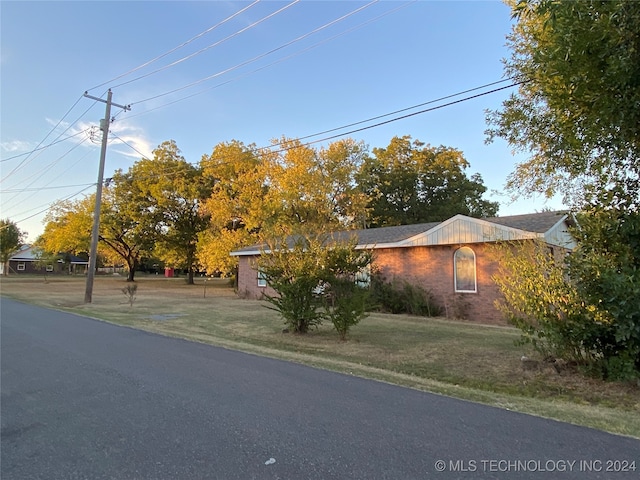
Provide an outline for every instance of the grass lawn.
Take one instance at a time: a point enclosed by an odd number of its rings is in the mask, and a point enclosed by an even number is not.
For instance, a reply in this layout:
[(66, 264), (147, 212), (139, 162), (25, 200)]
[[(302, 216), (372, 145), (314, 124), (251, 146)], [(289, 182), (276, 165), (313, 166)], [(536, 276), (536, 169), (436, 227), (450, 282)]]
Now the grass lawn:
[(16, 275), (0, 279), (0, 293), (8, 297), (136, 328), (267, 356), (275, 357), (364, 377), (470, 400), (640, 438), (640, 384), (605, 382), (585, 377), (570, 367), (558, 371), (552, 365), (542, 362), (530, 369), (523, 369), (522, 356), (536, 357), (527, 347), (516, 346), (520, 333), (512, 328), (409, 316), (373, 313), (352, 330), (347, 341), (341, 341), (336, 332), (326, 325), (306, 335), (283, 334), (284, 325), (277, 313), (267, 308), (267, 302), (238, 299), (226, 280), (199, 278), (195, 286), (188, 286), (182, 278), (138, 277), (136, 299), (131, 307), (122, 289), (128, 286), (123, 277), (96, 277), (92, 304), (84, 304), (85, 277), (49, 276), (46, 281), (43, 277)]

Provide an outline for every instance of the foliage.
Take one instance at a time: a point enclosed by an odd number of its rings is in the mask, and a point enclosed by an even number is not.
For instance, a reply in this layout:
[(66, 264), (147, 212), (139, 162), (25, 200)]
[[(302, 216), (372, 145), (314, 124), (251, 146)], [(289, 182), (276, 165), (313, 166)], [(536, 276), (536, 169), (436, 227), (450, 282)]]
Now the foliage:
[[(553, 356), (583, 363), (589, 360), (590, 352), (584, 348), (583, 341), (584, 337), (596, 332), (598, 325), (585, 313), (574, 284), (567, 280), (563, 263), (556, 261), (546, 245), (542, 242), (527, 241), (517, 244), (502, 243), (493, 246), (493, 255), (499, 263), (499, 269), (493, 277), (505, 299), (495, 305), (504, 313), (508, 320), (523, 332), (522, 342), (532, 344), (534, 348), (545, 356)], [(594, 329), (589, 331), (589, 325)]]
[(199, 234), (208, 226), (209, 218), (201, 212), (201, 203), (211, 190), (199, 168), (189, 163), (180, 155), (180, 151), (174, 141), (166, 141), (153, 151), (153, 159), (140, 159), (129, 171), (127, 177), (128, 185), (134, 192), (138, 192), (138, 197), (133, 200), (150, 213), (148, 229), (154, 232), (156, 241), (153, 252), (166, 266), (185, 269), (188, 274), (188, 284), (194, 284), (194, 271), (197, 265), (196, 251)]
[(278, 294), (265, 297), (282, 316), (290, 329), (297, 333), (306, 333), (310, 328), (320, 325), (325, 318), (330, 319), (343, 340), (351, 327), (364, 318), (368, 293), (367, 289), (358, 284), (358, 279), (371, 263), (372, 253), (356, 250), (354, 241), (345, 242), (323, 236), (305, 236), (299, 235), (289, 239), (290, 243), (274, 242), (262, 254), (258, 263), (259, 270), (269, 285)]
[[(538, 310), (527, 313), (542, 322), (538, 332), (558, 333), (557, 346), (563, 341), (576, 358), (582, 356), (605, 377), (616, 378), (638, 375), (640, 364), (638, 360), (640, 319), (637, 310), (637, 260), (640, 256), (640, 245), (637, 241), (640, 176), (640, 68), (640, 38), (637, 33), (640, 22), (640, 3), (621, 0), (568, 2), (539, 0), (512, 2), (514, 17), (518, 20), (508, 40), (513, 54), (505, 63), (507, 75), (521, 82), (518, 91), (504, 103), (502, 111), (489, 113), (489, 140), (502, 136), (513, 148), (531, 154), (509, 177), (508, 188), (515, 193), (552, 195), (563, 191), (566, 200), (584, 212), (576, 230), (578, 248), (562, 271), (564, 283), (559, 278), (546, 298), (531, 300), (529, 305), (538, 303)], [(550, 323), (554, 314), (563, 318), (566, 325)], [(529, 285), (529, 293), (552, 287)], [(525, 285), (512, 285), (525, 294)], [(546, 280), (542, 271), (537, 280)], [(554, 304), (562, 300), (562, 308)]]
[[(624, 379), (637, 376), (638, 372), (633, 373), (638, 353), (638, 331), (630, 328), (633, 324), (633, 314), (637, 316), (638, 306), (634, 300), (629, 300), (629, 321), (621, 326), (601, 300), (599, 291), (591, 299), (584, 295), (584, 285), (570, 280), (569, 275), (577, 274), (571, 263), (583, 268), (585, 263), (569, 257), (568, 264), (552, 255), (543, 242), (524, 242), (518, 245), (503, 244), (494, 246), (494, 253), (499, 262), (499, 270), (493, 278), (504, 296), (504, 300), (498, 302), (497, 306), (506, 316), (508, 320), (522, 331), (522, 342), (531, 344), (542, 355), (565, 359), (582, 365), (591, 372), (610, 379)], [(590, 255), (579, 250), (573, 255)], [(613, 302), (622, 299), (612, 298)]]
[(143, 255), (151, 255), (157, 237), (153, 220), (154, 213), (147, 208), (148, 204), (139, 200), (140, 192), (133, 187), (131, 176), (118, 171), (113, 175), (113, 186), (103, 189), (99, 241), (111, 251), (110, 260), (121, 259), (126, 263), (128, 272), (127, 281), (132, 282), (135, 277), (135, 272)]
[(272, 304), (284, 319), (289, 328), (295, 333), (306, 333), (311, 328), (321, 324), (323, 317), (321, 310), (322, 299), (317, 290), (321, 280), (322, 258), (324, 247), (317, 241), (308, 242), (303, 236), (295, 237), (292, 246), (280, 241), (272, 242), (267, 249), (263, 251), (258, 262), (258, 268), (270, 287), (276, 291), (277, 295), (265, 295), (265, 299)]
[(50, 209), (45, 217), (45, 227), (44, 232), (36, 241), (36, 245), (45, 251), (50, 253), (67, 252), (74, 254), (90, 251), (91, 234), (95, 196), (88, 196), (80, 199), (56, 202)]
[(43, 270), (44, 281), (47, 282), (47, 267), (51, 265), (55, 267), (58, 260), (62, 260), (62, 255), (45, 251), (40, 248), (38, 248), (35, 253), (35, 259), (36, 259), (34, 263), (35, 267)]
[(368, 224), (375, 226), (413, 224), (445, 220), (457, 214), (462, 214), (477, 217), (486, 217), (495, 216), (499, 205), (495, 202), (491, 202), (481, 199), (486, 189), (479, 174), (475, 174), (468, 178), (465, 172), (469, 164), (460, 151), (446, 147), (431, 147), (417, 140), (412, 141), (410, 136), (393, 138), (387, 148), (374, 148), (372, 157), (366, 157), (358, 175), (358, 181), (360, 188), (368, 200)]
[(365, 277), (373, 259), (372, 251), (357, 250), (355, 238), (347, 242), (331, 241), (328, 247), (324, 249), (323, 268), (321, 272), (321, 285), (326, 317), (330, 319), (342, 340), (345, 340), (350, 328), (358, 324), (366, 315), (369, 293), (368, 283)]
[(268, 168), (266, 177), (269, 187), (265, 198), (267, 210), (271, 212), (271, 225), (288, 226), (291, 233), (315, 233), (328, 230), (349, 228), (356, 222), (363, 219), (364, 200), (355, 186), (355, 176), (363, 158), (364, 146), (350, 139), (345, 139), (332, 143), (325, 149), (315, 150), (296, 139), (281, 138), (277, 143), (279, 150), (265, 155), (265, 163)]
[(640, 377), (640, 297), (640, 214), (613, 208), (590, 210), (578, 216), (578, 228), (574, 229), (579, 241), (579, 248), (568, 259), (568, 270), (570, 277), (576, 279), (576, 288), (582, 300), (602, 319), (603, 325), (600, 337), (596, 339), (598, 348), (602, 356), (602, 364), (598, 366), (603, 376), (617, 378), (635, 376)]
[(228, 255), (232, 250), (284, 234), (326, 231), (331, 228), (344, 229), (363, 223), (365, 199), (355, 184), (355, 176), (364, 155), (364, 146), (350, 139), (337, 141), (317, 150), (294, 139), (283, 138), (273, 143), (277, 148), (273, 151), (257, 151), (254, 145), (247, 146), (237, 141), (217, 145), (211, 155), (202, 157), (201, 166), (203, 174), (213, 182), (211, 194), (204, 204), (204, 209), (211, 219), (210, 227), (201, 234), (197, 255), (208, 273), (230, 273), (236, 268), (236, 259)]
[(8, 219), (0, 220), (0, 259), (4, 267), (3, 271), (5, 276), (8, 275), (8, 262), (10, 257), (22, 246), (26, 232), (22, 232), (15, 223)]
[(211, 274), (230, 274), (236, 269), (237, 258), (228, 256), (230, 252), (243, 246), (258, 243), (266, 220), (272, 216), (264, 207), (266, 190), (265, 169), (262, 161), (255, 151), (255, 145), (246, 146), (238, 141), (217, 144), (211, 154), (202, 158), (200, 166), (203, 175), (212, 186), (203, 205), (203, 211), (210, 217), (209, 227), (199, 234), (197, 254), (200, 264)]
[(395, 314), (404, 313), (421, 316), (437, 316), (442, 313), (442, 309), (437, 305), (431, 293), (418, 285), (411, 284), (405, 280), (399, 280), (395, 278), (389, 283), (378, 271), (371, 276), (371, 307), (381, 311)]
[(640, 3), (626, 0), (564, 2), (549, 0), (521, 1), (512, 2), (514, 16), (517, 20), (507, 41), (513, 54), (505, 62), (506, 74), (521, 83), (517, 92), (504, 102), (502, 110), (488, 113), (489, 141), (496, 137), (504, 138), (514, 149), (530, 154), (530, 158), (519, 165), (509, 178), (508, 185), (511, 191), (530, 195), (542, 193), (550, 197), (557, 192), (563, 192), (567, 201), (597, 203), (633, 199), (637, 202), (640, 146), (640, 38), (637, 33), (640, 22)]

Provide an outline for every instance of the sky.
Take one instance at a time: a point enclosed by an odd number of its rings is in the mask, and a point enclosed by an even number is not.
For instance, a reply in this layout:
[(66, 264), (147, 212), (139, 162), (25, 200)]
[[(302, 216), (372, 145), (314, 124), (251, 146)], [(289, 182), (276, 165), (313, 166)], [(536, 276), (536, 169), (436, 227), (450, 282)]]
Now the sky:
[[(305, 0), (265, 1), (5, 1), (0, 2), (0, 217), (15, 221), (31, 242), (45, 230), (43, 221), (50, 206), (60, 200), (79, 198), (95, 192), (100, 154), (100, 119), (105, 116), (105, 104), (83, 95), (106, 99), (107, 89), (112, 89), (112, 117), (105, 169), (105, 179), (118, 169), (126, 170), (164, 141), (174, 140), (187, 160), (196, 163), (219, 143), (235, 140), (259, 147), (268, 146), (273, 139), (306, 137), (318, 147), (338, 138), (350, 137), (373, 148), (386, 147), (394, 136), (408, 136), (434, 146), (443, 145), (461, 150), (470, 164), (467, 174), (480, 173), (488, 190), (486, 198), (500, 203), (499, 216), (530, 213), (546, 208), (562, 208), (561, 201), (540, 198), (513, 200), (503, 192), (506, 177), (524, 157), (515, 155), (502, 139), (486, 145), (486, 109), (496, 110), (513, 91), (513, 87), (447, 106), (443, 104), (509, 85), (501, 60), (510, 55), (505, 39), (511, 28), (510, 9), (500, 1), (317, 1)], [(455, 94), (496, 82), (500, 83), (460, 95)], [(443, 108), (417, 113), (438, 106)]]

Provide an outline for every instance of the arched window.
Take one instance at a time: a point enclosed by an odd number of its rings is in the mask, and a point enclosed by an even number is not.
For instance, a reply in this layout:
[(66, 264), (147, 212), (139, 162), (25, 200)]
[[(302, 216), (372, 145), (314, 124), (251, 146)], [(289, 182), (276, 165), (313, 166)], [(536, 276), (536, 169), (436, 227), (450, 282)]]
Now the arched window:
[(468, 247), (461, 247), (454, 254), (454, 283), (456, 292), (462, 292), (473, 293), (477, 292), (476, 273), (476, 260), (474, 251)]

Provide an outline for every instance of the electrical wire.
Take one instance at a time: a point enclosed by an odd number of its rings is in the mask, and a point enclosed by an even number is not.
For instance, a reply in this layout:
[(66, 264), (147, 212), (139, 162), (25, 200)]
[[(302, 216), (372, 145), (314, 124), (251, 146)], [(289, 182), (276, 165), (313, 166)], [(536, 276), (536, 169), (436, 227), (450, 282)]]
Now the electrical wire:
[[(292, 147), (283, 148), (276, 150), (271, 149), (282, 145), (286, 142), (281, 142), (262, 147), (258, 147), (250, 150), (251, 153), (269, 153), (273, 154), (282, 153), (294, 148), (301, 146), (308, 146), (317, 143), (341, 137), (397, 121), (417, 115), (440, 109), (449, 106), (467, 101), (507, 89), (527, 82), (525, 80), (501, 87), (426, 109), (422, 110), (364, 127), (345, 132), (313, 141), (308, 142)], [(381, 115), (373, 117), (367, 119), (298, 138), (296, 140), (306, 139), (358, 125), (416, 108), (458, 96), (474, 91), (508, 81), (513, 81), (513, 78), (509, 78), (493, 82), (445, 96), (429, 101)], [(110, 131), (111, 136), (117, 139), (124, 144), (140, 155), (143, 159), (150, 160), (147, 156), (121, 137)], [(160, 176), (170, 176), (175, 173), (173, 170), (166, 170), (148, 177), (153, 178)], [(53, 187), (51, 188), (62, 188), (76, 186), (70, 184), (69, 186)]]
[[(43, 176), (52, 168), (69, 154), (88, 140), (89, 136), (82, 141), (76, 144), (61, 156), (51, 163), (45, 168), (41, 170), (36, 172), (30, 177), (24, 179), (16, 185), (18, 185), (27, 181), (35, 176), (36, 178), (23, 188), (23, 190), (32, 186), (39, 179)], [(4, 208), (8, 208), (6, 205), (11, 203), (11, 201), (18, 197), (22, 192), (19, 191), (9, 199), (4, 201)]]
[(28, 155), (37, 151), (43, 150), (52, 146), (58, 144), (75, 137), (84, 133), (88, 133), (89, 129), (85, 129), (61, 139), (50, 143), (46, 145), (27, 152), (20, 153), (6, 158), (0, 159), (0, 163), (14, 159), (26, 155)]
[(111, 88), (115, 88), (126, 85), (155, 74), (165, 70), (185, 61), (198, 55), (231, 39), (252, 28), (269, 19), (296, 4), (302, 0), (293, 0), (291, 3), (268, 15), (259, 20), (224, 38), (200, 50), (153, 71), (130, 80), (115, 85)]
[(83, 184), (63, 185), (61, 186), (39, 187), (19, 189), (0, 190), (0, 194), (4, 193), (27, 192), (33, 191), (50, 190), (68, 188), (77, 187), (84, 186), (82, 187), (88, 186), (92, 186), (96, 183), (85, 183)]
[(57, 128), (64, 120), (75, 107), (83, 97), (81, 95), (63, 116), (49, 132), (39, 143), (36, 147), (36, 149), (32, 150), (25, 159), (24, 159), (6, 175), (0, 180), (0, 184), (3, 180), (4, 181), (10, 177), (19, 169), (28, 162), (28, 160), (33, 152), (37, 151), (42, 144)]
[(243, 13), (260, 2), (260, 0), (255, 0), (254, 2), (228, 17), (179, 45), (160, 55), (132, 69), (109, 80), (93, 87), (87, 90), (88, 91), (104, 86), (112, 82), (129, 75), (157, 61), (186, 46), (201, 37), (207, 34), (231, 20), (237, 16)]
[[(84, 96), (83, 94), (56, 124), (53, 128), (43, 139), (34, 150), (30, 151), (25, 159), (18, 165), (6, 176), (0, 180), (0, 184), (22, 167), (23, 168), (37, 158), (46, 148), (41, 149), (39, 148), (46, 139), (62, 122)], [(95, 99), (92, 104), (78, 117), (72, 122), (54, 139), (54, 143), (64, 135), (69, 130), (85, 115), (96, 105), (97, 101)], [(38, 154), (34, 157), (30, 158), (32, 154), (38, 150)], [(102, 94), (106, 93), (106, 91)]]
[[(411, 0), (405, 3), (371, 19), (337, 34), (291, 54), (281, 58), (271, 63), (225, 81), (191, 94), (133, 115), (128, 115), (129, 119), (145, 115), (156, 110), (166, 107), (228, 84), (246, 77), (300, 55), (319, 46), (363, 27), (397, 11), (417, 1), (418, 0)], [(222, 74), (216, 73), (192, 83), (174, 90), (142, 100), (130, 104), (135, 105), (177, 92), (204, 82)], [(280, 49), (287, 45), (284, 45), (271, 51), (225, 70), (226, 73)]]
[[(48, 202), (47, 207), (29, 216), (21, 219), (13, 223), (19, 224), (23, 222), (39, 215), (46, 212), (52, 208), (52, 204)], [(90, 188), (94, 187), (97, 184), (93, 183), (77, 192), (74, 193), (64, 198), (54, 201), (53, 204), (68, 200), (82, 193)], [(41, 205), (31, 209), (21, 213), (21, 214), (25, 214), (35, 209), (43, 207)]]
[[(300, 146), (306, 146), (325, 141), (330, 140), (373, 128), (411, 117), (443, 108), (484, 96), (490, 94), (510, 88), (514, 87), (527, 82), (528, 81), (522, 81), (474, 95), (457, 100), (433, 107), (408, 114), (364, 127), (352, 130), (331, 136), (304, 143)], [(297, 148), (299, 146), (296, 146), (268, 152), (272, 154), (285, 152), (293, 148)], [(271, 147), (262, 147), (263, 150)]]

